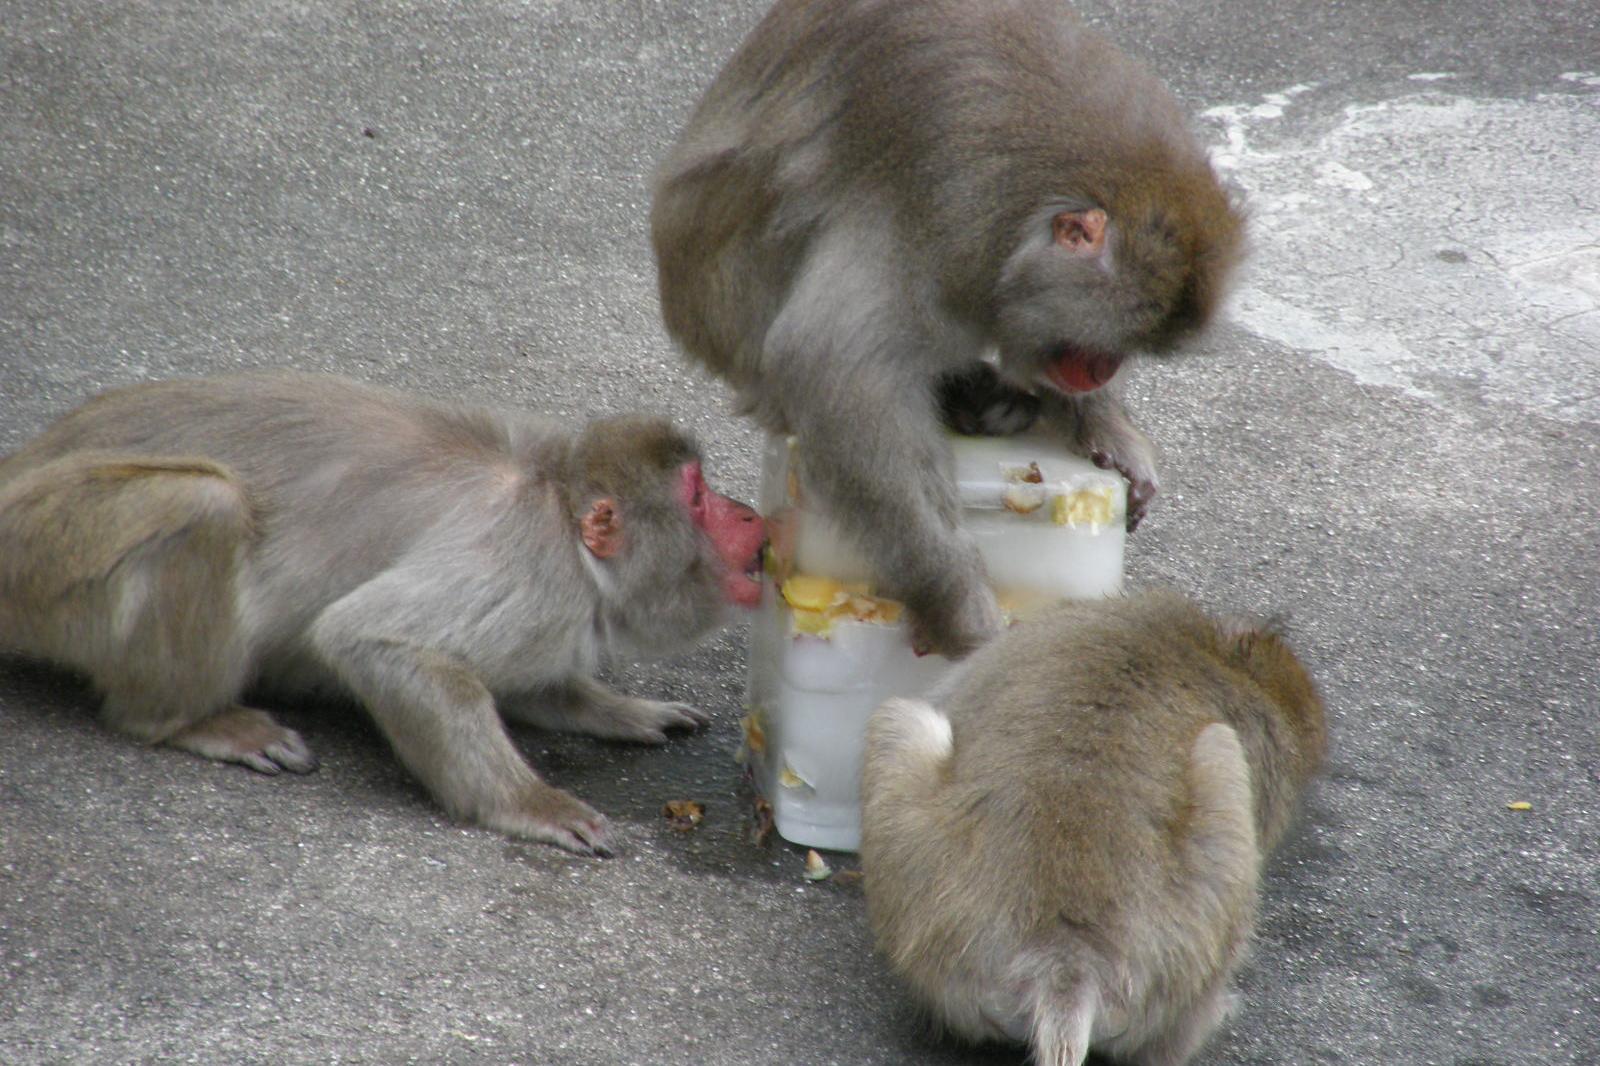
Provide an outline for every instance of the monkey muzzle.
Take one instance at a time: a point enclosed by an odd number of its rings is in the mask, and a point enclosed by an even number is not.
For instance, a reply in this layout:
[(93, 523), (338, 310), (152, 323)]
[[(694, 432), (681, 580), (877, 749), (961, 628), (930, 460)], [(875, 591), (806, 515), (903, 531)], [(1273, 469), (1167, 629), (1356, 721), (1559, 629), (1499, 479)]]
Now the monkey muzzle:
[(1099, 388), (1111, 380), (1119, 370), (1124, 358), (1121, 354), (1094, 351), (1067, 344), (1056, 355), (1040, 374), (1045, 383), (1067, 395), (1086, 393)]

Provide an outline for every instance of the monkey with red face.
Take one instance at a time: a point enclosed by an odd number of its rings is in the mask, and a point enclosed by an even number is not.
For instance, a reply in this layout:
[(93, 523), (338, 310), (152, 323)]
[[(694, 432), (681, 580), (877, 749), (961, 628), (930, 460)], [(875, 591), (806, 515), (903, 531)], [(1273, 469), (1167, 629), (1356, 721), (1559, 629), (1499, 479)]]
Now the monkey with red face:
[(402, 761), (452, 814), (505, 832), (599, 855), (610, 851), (606, 819), (575, 797), (544, 782), (515, 749), (500, 717), (622, 740), (661, 744), (667, 729), (703, 725), (707, 716), (691, 706), (622, 696), (591, 676), (603, 659), (680, 651), (723, 619), (727, 604), (754, 605), (764, 524), (754, 511), (708, 488), (694, 444), (664, 420), (637, 416), (598, 420), (576, 433), (544, 418), (424, 401), (334, 377), (265, 374), (137, 386), (102, 394), (0, 462), (0, 650), (51, 660), (85, 672), (104, 696), (103, 719), (120, 732), (269, 772), (308, 772), (316, 763), (300, 736), (238, 700), (247, 689), (291, 694), (323, 690), (352, 694), (365, 706)]
[(1243, 225), (1174, 100), (1156, 78), (1054, 0), (779, 0), (711, 85), (655, 179), (652, 227), (664, 319), (681, 347), (732, 384), (745, 408), (770, 432), (797, 435), (804, 479), (818, 501), (861, 543), (889, 591), (908, 603), (926, 644), (954, 656), (968, 652), (996, 631), (1000, 617), (973, 542), (962, 532), (941, 420), (968, 432), (1014, 432), (1039, 416), (1085, 455), (1129, 478), (1129, 526), (1138, 524), (1157, 488), (1153, 449), (1108, 386), (1130, 352), (1167, 352), (1208, 322), (1239, 250)]

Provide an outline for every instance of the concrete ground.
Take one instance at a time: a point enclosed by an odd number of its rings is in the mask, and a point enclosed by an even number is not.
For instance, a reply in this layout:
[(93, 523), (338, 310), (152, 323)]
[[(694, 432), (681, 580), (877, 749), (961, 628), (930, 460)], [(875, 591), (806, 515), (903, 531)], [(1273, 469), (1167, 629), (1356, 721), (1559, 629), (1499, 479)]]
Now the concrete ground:
[[(1130, 399), (1165, 452), (1163, 496), (1129, 548), (1130, 581), (1173, 584), (1220, 608), (1285, 612), (1333, 712), (1333, 756), (1291, 839), (1270, 864), (1258, 952), (1242, 976), (1243, 1009), (1201, 1056), (1205, 1063), (1520, 1065), (1600, 1063), (1600, 10), (1591, 0), (1150, 2), (1082, 5), (1116, 40), (1159, 65), (1252, 205), (1254, 258), (1229, 317), (1192, 359), (1131, 374)], [(663, 406), (699, 431), (719, 482), (752, 497), (758, 437), (728, 412), (724, 390), (683, 366), (660, 329), (645, 233), (648, 178), (700, 89), (760, 12), (751, 0), (559, 0), (233, 4), (0, 1), (0, 451), (94, 391), (128, 381), (265, 366), (329, 369), (436, 394), (525, 404), (568, 415)], [(522, 733), (535, 764), (613, 817), (626, 847), (614, 861), (592, 861), (451, 824), (400, 770), (364, 721), (305, 706), (285, 713), (324, 760), (312, 777), (276, 780), (117, 739), (95, 726), (88, 692), (44, 669), (0, 663), (0, 1062), (350, 1062), (1019, 1064), (1019, 1051), (967, 1049), (930, 1035), (872, 952), (857, 885), (803, 882), (798, 851), (748, 844), (735, 749), (746, 633), (736, 628), (683, 659), (620, 672), (631, 689), (700, 703), (715, 725), (656, 751)], [(706, 803), (704, 827), (677, 836), (658, 814), (675, 797)]]

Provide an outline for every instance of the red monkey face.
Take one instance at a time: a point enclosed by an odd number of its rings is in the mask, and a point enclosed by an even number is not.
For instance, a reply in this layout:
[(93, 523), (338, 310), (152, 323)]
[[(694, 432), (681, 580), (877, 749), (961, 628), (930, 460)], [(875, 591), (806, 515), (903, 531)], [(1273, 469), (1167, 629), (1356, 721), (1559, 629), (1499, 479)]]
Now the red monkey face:
[(762, 550), (767, 538), (766, 526), (760, 515), (751, 508), (714, 491), (705, 482), (699, 461), (691, 461), (680, 468), (678, 497), (689, 513), (692, 523), (709, 538), (722, 571), (722, 589), (727, 601), (741, 607), (754, 607), (760, 602)]

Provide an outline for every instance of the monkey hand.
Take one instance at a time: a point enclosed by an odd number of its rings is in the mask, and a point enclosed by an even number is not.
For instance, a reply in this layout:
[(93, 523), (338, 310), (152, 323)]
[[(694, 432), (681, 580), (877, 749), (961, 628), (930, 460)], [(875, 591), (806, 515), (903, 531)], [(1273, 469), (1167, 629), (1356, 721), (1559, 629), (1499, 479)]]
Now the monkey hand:
[(1150, 503), (1159, 490), (1159, 483), (1153, 466), (1153, 456), (1135, 456), (1121, 455), (1104, 450), (1096, 450), (1090, 453), (1090, 460), (1103, 469), (1116, 469), (1128, 482), (1126, 501), (1126, 530), (1131, 533), (1137, 528), (1147, 513)]
[(964, 370), (948, 374), (938, 382), (938, 390), (941, 418), (948, 428), (965, 435), (1010, 436), (1028, 429), (1038, 418), (1041, 403), (1038, 397), (1003, 380), (990, 364), (979, 362)]
[(1095, 394), (1071, 406), (1077, 418), (1076, 443), (1081, 452), (1102, 469), (1114, 469), (1127, 480), (1126, 529), (1133, 532), (1145, 516), (1159, 486), (1156, 470), (1156, 448), (1149, 438), (1136, 427), (1118, 400), (1110, 394)]
[(1003, 619), (995, 596), (984, 582), (974, 583), (965, 596), (947, 599), (937, 598), (930, 603), (910, 603), (912, 619), (912, 644), (917, 654), (939, 654), (951, 659), (961, 659), (985, 643), (1001, 630)]

